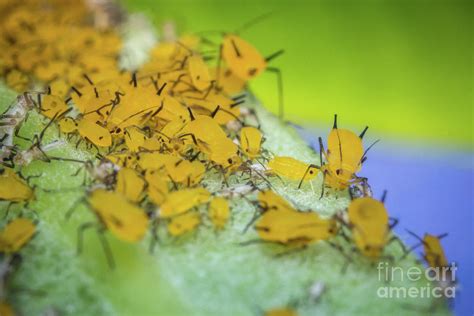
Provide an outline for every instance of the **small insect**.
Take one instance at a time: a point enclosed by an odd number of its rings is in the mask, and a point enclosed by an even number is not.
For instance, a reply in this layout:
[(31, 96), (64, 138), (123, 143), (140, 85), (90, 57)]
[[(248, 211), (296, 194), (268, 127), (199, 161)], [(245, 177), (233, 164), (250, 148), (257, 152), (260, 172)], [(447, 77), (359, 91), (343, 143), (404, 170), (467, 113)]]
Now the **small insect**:
[(207, 203), (211, 197), (209, 191), (203, 188), (195, 188), (191, 189), (184, 189), (172, 192), (168, 194), (164, 202), (161, 206), (159, 210), (159, 216), (162, 218), (167, 218), (175, 216), (182, 214), (191, 209), (201, 204)]
[(441, 240), (448, 235), (447, 233), (439, 235), (438, 236), (429, 234), (425, 234), (423, 238), (412, 232), (407, 230), (407, 232), (416, 238), (420, 243), (411, 248), (407, 253), (412, 251), (417, 248), (423, 245), (424, 251), (423, 256), (427, 263), (429, 267), (438, 268), (447, 267), (449, 264), (447, 259), (443, 248), (441, 244)]
[(38, 95), (38, 100), (39, 104), (38, 106), (42, 114), (48, 118), (52, 119), (61, 114), (68, 111), (69, 109), (65, 101), (62, 100), (59, 96), (51, 94), (45, 94), (43, 95)]
[(12, 169), (8, 168), (0, 168), (0, 200), (6, 201), (10, 201), (12, 203), (28, 202), (34, 200), (35, 198), (34, 188), (29, 186), (28, 182), (19, 175)]
[(175, 163), (170, 163), (166, 164), (166, 170), (169, 178), (175, 183), (185, 184), (189, 187), (199, 183), (205, 174), (206, 168), (202, 162), (198, 161), (180, 160)]
[[(78, 230), (78, 253), (82, 252), (83, 235), (85, 230), (93, 228), (97, 231), (110, 267), (113, 268), (115, 264), (111, 251), (103, 233), (107, 230), (120, 240), (133, 243), (140, 241), (144, 236), (148, 228), (148, 218), (145, 212), (141, 208), (129, 201), (123, 196), (120, 193), (103, 189), (97, 189), (88, 193), (87, 198), (80, 201), (87, 204), (97, 217), (98, 221), (87, 222), (81, 225)], [(66, 213), (66, 218), (70, 217), (78, 205), (77, 203)]]
[(142, 131), (142, 130), (137, 127), (133, 126), (132, 126), (125, 129), (125, 134), (124, 136), (126, 145), (131, 152), (139, 152), (144, 146), (147, 139), (147, 137)]
[(211, 84), (211, 78), (209, 68), (207, 64), (206, 64), (201, 56), (196, 54), (193, 54), (187, 58), (189, 74), (191, 78), (193, 86), (198, 90), (202, 91), (209, 88)]
[(389, 241), (389, 233), (390, 229), (389, 222), (389, 217), (386, 209), (383, 203), (375, 199), (368, 197), (353, 199), (348, 208), (348, 214), (349, 224), (351, 227), (352, 237), (357, 248), (363, 255), (372, 260), (376, 260), (380, 258), (386, 245)]
[(230, 215), (230, 209), (228, 201), (224, 198), (220, 197), (214, 197), (211, 201), (209, 207), (209, 216), (212, 223), (216, 229), (223, 229), (229, 219)]
[(255, 228), (261, 239), (265, 241), (280, 243), (285, 245), (304, 246), (322, 240), (327, 240), (338, 232), (336, 219), (324, 219), (314, 212), (302, 212), (291, 209), (285, 209), (283, 210), (272, 210), (266, 211), (256, 223)]
[[(359, 181), (355, 173), (359, 171), (364, 160), (367, 152), (376, 142), (374, 143), (364, 152), (362, 140), (368, 128), (365, 128), (359, 136), (351, 131), (338, 128), (337, 123), (337, 115), (335, 115), (333, 127), (328, 137), (328, 148), (325, 152), (321, 137), (319, 138), (320, 148), (321, 171), (323, 171), (324, 183), (330, 187), (339, 190), (344, 189), (355, 182)], [(327, 164), (322, 164), (322, 156), (326, 156)]]
[(252, 159), (256, 158), (260, 156), (261, 150), (261, 145), (263, 137), (261, 131), (254, 127), (243, 127), (240, 131), (240, 144), (242, 151), (248, 158)]
[(291, 180), (299, 180), (298, 188), (300, 188), (304, 181), (309, 181), (313, 179), (318, 175), (319, 171), (319, 167), (313, 164), (308, 164), (295, 159), (291, 157), (275, 157), (268, 162), (267, 167), (269, 172), (287, 178)]
[(163, 170), (147, 169), (144, 176), (147, 183), (147, 191), (148, 197), (153, 203), (157, 205), (161, 205), (165, 201), (169, 191), (168, 181), (167, 180), (165, 171)]
[(255, 211), (252, 218), (249, 222), (244, 228), (243, 233), (245, 233), (250, 227), (261, 215), (270, 210), (279, 210), (283, 211), (288, 210), (293, 210), (293, 207), (282, 197), (271, 190), (263, 190), (258, 193), (257, 198), (258, 207)]
[(139, 173), (133, 169), (127, 168), (121, 168), (117, 174), (116, 186), (115, 191), (126, 197), (128, 201), (135, 202), (139, 202), (143, 198), (143, 194), (145, 190), (146, 183)]
[(22, 249), (31, 239), (35, 235), (36, 231), (36, 226), (33, 221), (25, 218), (16, 218), (7, 224), (0, 232), (0, 253), (8, 253), (6, 254), (16, 253)]
[(276, 308), (265, 311), (264, 316), (298, 316), (298, 313), (294, 310), (292, 308), (284, 307), (282, 308)]
[(71, 134), (77, 131), (82, 138), (75, 144), (77, 148), (84, 138), (87, 142), (97, 147), (110, 147), (112, 144), (112, 137), (108, 129), (96, 123), (83, 118), (75, 119), (68, 117), (64, 117), (60, 119), (58, 124), (61, 131), (67, 134)]
[(0, 301), (0, 315), (5, 316), (15, 316), (16, 314), (14, 311), (14, 310), (10, 304), (4, 301)]
[[(265, 57), (252, 45), (235, 34), (226, 34), (223, 39), (220, 49), (220, 54), (228, 69), (236, 76), (243, 80), (248, 81), (256, 77), (264, 71), (268, 71), (277, 75), (278, 88), (280, 100), (279, 111), (280, 118), (283, 118), (283, 93), (281, 73), (279, 69), (275, 67), (268, 67), (269, 62), (284, 53), (284, 51), (280, 50), (269, 56)], [(217, 77), (217, 82), (219, 87), (219, 77)], [(219, 74), (219, 70), (216, 72)]]
[(179, 236), (191, 231), (195, 229), (201, 222), (201, 218), (199, 213), (191, 211), (177, 216), (173, 217), (168, 224), (167, 228), (170, 235), (175, 236)]

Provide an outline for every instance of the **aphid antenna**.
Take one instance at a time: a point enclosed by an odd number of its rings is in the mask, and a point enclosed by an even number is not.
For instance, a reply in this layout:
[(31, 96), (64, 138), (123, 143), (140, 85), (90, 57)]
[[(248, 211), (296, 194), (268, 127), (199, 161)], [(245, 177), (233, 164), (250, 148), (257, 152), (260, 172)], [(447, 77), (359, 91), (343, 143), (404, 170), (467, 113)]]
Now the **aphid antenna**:
[(132, 73), (132, 76), (130, 82), (129, 80), (129, 84), (133, 84), (133, 85), (136, 89), (137, 85), (137, 73), (136, 71)]
[(230, 105), (230, 108), (233, 108), (240, 105), (245, 103), (245, 100), (239, 100), (234, 103)]
[(93, 81), (92, 81), (88, 75), (84, 73), (82, 76), (87, 80), (90, 85), (94, 85)]
[(261, 22), (269, 17), (275, 13), (272, 10), (271, 12), (267, 12), (258, 16), (257, 16), (246, 22), (234, 31), (235, 34), (240, 34), (241, 32), (246, 30)]
[(187, 107), (187, 108), (191, 121), (194, 121), (195, 119), (195, 117), (190, 107)]
[(310, 164), (306, 169), (304, 174), (303, 175), (303, 176), (299, 183), (298, 188), (299, 189), (300, 189), (305, 178), (307, 174), (310, 170), (311, 168), (315, 168), (320, 169), (319, 167), (313, 164)]
[(284, 53), (284, 49), (280, 49), (282, 50), (279, 50), (272, 54), (267, 57), (265, 57), (265, 61), (268, 62), (269, 62), (274, 59), (278, 57)]
[(367, 126), (366, 126), (359, 136), (360, 139), (364, 139), (363, 138), (369, 127)]
[(382, 203), (386, 203), (385, 202), (388, 192), (388, 190), (384, 190), (380, 200)]
[(362, 156), (360, 164), (362, 164), (367, 158), (366, 156), (370, 149), (380, 141), (380, 139), (379, 139), (375, 141), (364, 151), (364, 152), (363, 156)]
[(231, 100), (238, 101), (240, 99), (242, 99), (248, 96), (246, 95), (248, 94), (244, 93), (239, 95), (231, 98), (233, 99)]
[(160, 96), (161, 96), (161, 94), (166, 86), (167, 86), (167, 82), (165, 82), (161, 87), (157, 88), (157, 95)]
[(79, 96), (77, 97), (82, 97), (83, 94), (74, 86), (71, 87), (72, 91), (73, 91)]
[(334, 116), (333, 129), (337, 129), (338, 128), (337, 125), (337, 114), (334, 114)]
[(436, 236), (437, 238), (441, 240), (442, 239), (448, 236), (449, 234), (447, 231), (446, 233), (442, 233), (442, 234)]

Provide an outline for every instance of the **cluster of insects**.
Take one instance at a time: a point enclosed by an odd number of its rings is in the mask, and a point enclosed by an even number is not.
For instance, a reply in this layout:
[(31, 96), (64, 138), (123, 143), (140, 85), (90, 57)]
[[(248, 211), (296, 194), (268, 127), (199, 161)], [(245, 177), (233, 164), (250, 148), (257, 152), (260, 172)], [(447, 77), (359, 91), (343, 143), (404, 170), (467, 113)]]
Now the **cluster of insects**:
[[(257, 49), (236, 34), (224, 34), (220, 45), (215, 45), (198, 35), (188, 35), (161, 42), (151, 51), (149, 61), (134, 71), (120, 70), (117, 63), (122, 43), (114, 29), (96, 29), (91, 24), (87, 7), (77, 1), (29, 1), (19, 4), (12, 0), (1, 4), (0, 72), (9, 87), (21, 93), (14, 102), (0, 117), (0, 200), (8, 203), (7, 212), (15, 208), (34, 208), (37, 186), (20, 172), (33, 161), (56, 162), (78, 165), (76, 176), (83, 176), (84, 195), (64, 215), (68, 219), (82, 203), (95, 215), (96, 221), (83, 223), (78, 229), (78, 252), (82, 249), (82, 235), (87, 230), (97, 230), (108, 262), (112, 268), (115, 264), (105, 233), (125, 242), (136, 243), (151, 235), (151, 251), (159, 241), (159, 227), (164, 227), (168, 235), (176, 237), (191, 233), (207, 220), (216, 231), (225, 229), (232, 215), (235, 198), (245, 198), (256, 207), (246, 229), (254, 227), (260, 241), (284, 245), (291, 249), (302, 249), (313, 243), (326, 241), (351, 261), (352, 256), (336, 241), (342, 238), (359, 253), (373, 262), (386, 258), (384, 251), (389, 243), (398, 239), (390, 232), (396, 222), (391, 222), (383, 202), (373, 198), (366, 179), (357, 176), (371, 146), (364, 150), (363, 139), (367, 127), (359, 134), (338, 127), (336, 116), (325, 147), (320, 137), (320, 161), (310, 165), (290, 157), (276, 156), (264, 148), (265, 137), (255, 111), (246, 104), (246, 83), (266, 70), (279, 74), (277, 69), (267, 65), (283, 51), (264, 57)], [(321, 198), (325, 189), (350, 191), (352, 201), (347, 209), (330, 218), (323, 218), (315, 211), (301, 211), (277, 193), (271, 183), (278, 178), (299, 187), (319, 176), (323, 179)], [(0, 230), (0, 252), (3, 258), (0, 273), (0, 315), (12, 315), (5, 285), (22, 248), (36, 233), (36, 222), (15, 212)], [(427, 235), (423, 241), (428, 264), (432, 266), (448, 264), (436, 236)], [(49, 152), (69, 142), (94, 153), (97, 159), (85, 160), (54, 156)], [(31, 112), (38, 112), (43, 119), (44, 128), (31, 139), (22, 136), (21, 129)], [(45, 144), (45, 135), (51, 128), (60, 132), (56, 140)], [(291, 309), (269, 311), (267, 315), (295, 315)], [(17, 144), (16, 139), (23, 139), (30, 144), (26, 147)], [(207, 184), (218, 181), (217, 189), (211, 190)], [(213, 54), (206, 51), (207, 46), (216, 46)]]

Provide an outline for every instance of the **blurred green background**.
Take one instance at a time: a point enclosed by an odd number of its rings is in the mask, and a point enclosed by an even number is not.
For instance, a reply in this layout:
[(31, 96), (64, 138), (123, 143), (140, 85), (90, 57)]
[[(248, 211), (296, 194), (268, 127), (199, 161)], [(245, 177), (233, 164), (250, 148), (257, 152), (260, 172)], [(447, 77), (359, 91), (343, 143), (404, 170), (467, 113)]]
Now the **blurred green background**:
[[(391, 136), (436, 144), (470, 149), (474, 147), (472, 128), (473, 112), (472, 22), (473, 12), (473, 1), (433, 1), (411, 0), (389, 1), (294, 1), (286, 0), (274, 1), (264, 0), (242, 1), (190, 0), (127, 0), (126, 5), (130, 10), (146, 12), (159, 29), (164, 21), (175, 21), (179, 32), (193, 32), (211, 30), (232, 31), (261, 14), (272, 12), (269, 17), (245, 31), (240, 35), (255, 45), (265, 56), (284, 48), (285, 54), (270, 63), (282, 70), (284, 83), (284, 97), (288, 119), (308, 127), (323, 127), (330, 124), (334, 113), (339, 113), (341, 126), (359, 129), (368, 124), (374, 136)], [(268, 108), (276, 113), (278, 102), (275, 76), (264, 73), (252, 83), (251, 88)]]

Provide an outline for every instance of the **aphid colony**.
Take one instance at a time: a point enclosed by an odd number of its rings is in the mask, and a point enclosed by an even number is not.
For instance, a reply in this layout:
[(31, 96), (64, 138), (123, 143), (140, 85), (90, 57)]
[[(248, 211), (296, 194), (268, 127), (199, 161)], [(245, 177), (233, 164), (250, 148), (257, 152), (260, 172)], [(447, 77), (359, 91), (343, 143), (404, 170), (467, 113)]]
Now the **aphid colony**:
[[(164, 226), (170, 236), (177, 237), (196, 230), (203, 222), (209, 221), (216, 230), (225, 229), (232, 216), (233, 198), (243, 198), (255, 204), (254, 214), (244, 231), (253, 226), (261, 241), (281, 244), (291, 249), (299, 249), (324, 240), (336, 248), (351, 262), (353, 256), (347, 252), (349, 247), (340, 245), (341, 236), (363, 256), (372, 261), (386, 259), (384, 249), (394, 239), (387, 211), (382, 202), (372, 198), (366, 179), (356, 176), (365, 160), (368, 149), (364, 151), (363, 138), (367, 128), (359, 135), (338, 127), (336, 116), (325, 149), (320, 138), (320, 164), (307, 164), (291, 157), (275, 156), (262, 147), (265, 138), (255, 113), (245, 105), (245, 84), (267, 68), (267, 63), (281, 52), (265, 58), (251, 45), (236, 35), (225, 35), (220, 46), (216, 66), (209, 65), (209, 57), (201, 53), (205, 41), (198, 36), (190, 35), (158, 44), (151, 52), (149, 61), (134, 71), (121, 71), (117, 63), (121, 46), (120, 38), (113, 29), (98, 30), (90, 25), (88, 9), (78, 1), (32, 1), (5, 1), (1, 3), (0, 72), (8, 86), (21, 94), (0, 118), (1, 161), (0, 174), (0, 201), (7, 201), (12, 208), (34, 208), (36, 186), (22, 176), (21, 169), (36, 161), (77, 164), (76, 176), (84, 179), (84, 195), (70, 210), (64, 210), (66, 219), (72, 216), (78, 205), (83, 203), (97, 217), (96, 221), (82, 224), (79, 228), (78, 251), (82, 250), (82, 233), (91, 228), (99, 233), (109, 264), (113, 267), (114, 261), (105, 237), (106, 232), (125, 242), (137, 243), (150, 234), (153, 248), (159, 240), (157, 227)], [(272, 184), (275, 176), (299, 188), (317, 177), (323, 177), (322, 198), (325, 188), (350, 191), (353, 199), (348, 208), (331, 218), (323, 218), (315, 211), (300, 211), (277, 193)], [(12, 259), (36, 232), (35, 223), (25, 217), (17, 216), (0, 229), (0, 249), (5, 267), (0, 270), (2, 281), (8, 276)], [(69, 141), (96, 154), (97, 159), (88, 161), (52, 156), (49, 152)], [(33, 110), (44, 116), (44, 129), (31, 140), (21, 135), (22, 125)], [(445, 264), (431, 255), (443, 251), (432, 237), (425, 237), (425, 252), (429, 265)], [(220, 188), (211, 192), (205, 184), (208, 178), (220, 179)], [(59, 131), (57, 139), (45, 144), (45, 134), (55, 129)], [(9, 315), (6, 297), (0, 296), (1, 315)], [(26, 139), (31, 144), (24, 149), (13, 142), (18, 138)], [(293, 311), (273, 310), (267, 315), (293, 315)]]

